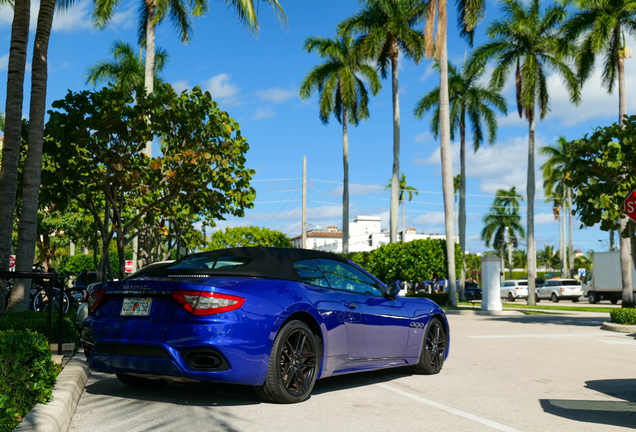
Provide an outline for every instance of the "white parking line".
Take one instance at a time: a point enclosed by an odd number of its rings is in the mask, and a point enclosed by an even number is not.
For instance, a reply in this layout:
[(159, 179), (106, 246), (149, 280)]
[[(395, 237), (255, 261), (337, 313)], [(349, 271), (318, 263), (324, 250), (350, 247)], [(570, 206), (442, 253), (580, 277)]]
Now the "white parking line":
[(483, 418), (442, 404), (399, 389), (383, 383), (378, 383), (377, 385), (385, 389), (425, 404), (448, 412), (485, 425), (501, 431), (510, 432), (521, 432), (518, 430)]
[(483, 339), (510, 338), (583, 338), (593, 336), (607, 336), (607, 333), (603, 332), (597, 332), (595, 333), (584, 333), (562, 334), (532, 334), (510, 335), (485, 335), (465, 336), (471, 338)]
[(632, 345), (636, 346), (636, 340), (600, 340), (600, 342), (602, 342), (606, 344), (615, 345), (621, 344), (622, 345)]

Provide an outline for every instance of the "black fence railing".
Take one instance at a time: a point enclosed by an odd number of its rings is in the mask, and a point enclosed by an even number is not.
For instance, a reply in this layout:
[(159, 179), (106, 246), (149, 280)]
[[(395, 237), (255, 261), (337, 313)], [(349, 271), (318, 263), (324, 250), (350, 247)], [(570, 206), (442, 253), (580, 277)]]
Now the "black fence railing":
[[(41, 281), (43, 286), (46, 282), (46, 295), (48, 300), (47, 311), (47, 326), (46, 328), (48, 340), (51, 341), (52, 331), (52, 310), (54, 306), (55, 299), (54, 290), (54, 285), (57, 277), (59, 277), (58, 273), (42, 272), (17, 272), (0, 271), (0, 280), (17, 279), (27, 279)], [(64, 304), (64, 282), (60, 286), (59, 307), (57, 308), (59, 317), (58, 340), (58, 355), (63, 354), (63, 334)]]

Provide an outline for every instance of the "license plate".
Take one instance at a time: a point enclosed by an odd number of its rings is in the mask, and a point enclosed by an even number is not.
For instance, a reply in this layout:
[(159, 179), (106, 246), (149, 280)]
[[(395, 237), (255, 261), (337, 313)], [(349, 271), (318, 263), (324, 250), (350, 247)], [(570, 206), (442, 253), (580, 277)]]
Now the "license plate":
[(149, 316), (151, 306), (152, 302), (152, 298), (124, 298), (121, 311), (120, 316)]

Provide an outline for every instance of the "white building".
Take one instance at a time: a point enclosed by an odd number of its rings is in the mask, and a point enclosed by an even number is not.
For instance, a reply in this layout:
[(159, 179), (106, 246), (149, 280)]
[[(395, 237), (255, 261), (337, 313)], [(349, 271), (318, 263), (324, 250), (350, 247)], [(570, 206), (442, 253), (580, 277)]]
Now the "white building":
[[(357, 252), (370, 251), (386, 244), (390, 243), (390, 237), (389, 230), (381, 230), (381, 217), (377, 216), (368, 216), (358, 215), (349, 226), (349, 252)], [(337, 226), (329, 226), (325, 232), (319, 228), (307, 232), (307, 241), (305, 247), (307, 249), (319, 250), (338, 253), (342, 253), (342, 231), (338, 230)], [(405, 242), (421, 239), (445, 239), (445, 235), (416, 233), (415, 228), (406, 228), (405, 233), (401, 231), (397, 235), (400, 242), (405, 234)], [(298, 248), (302, 248), (302, 240), (300, 235), (291, 239), (294, 247)]]

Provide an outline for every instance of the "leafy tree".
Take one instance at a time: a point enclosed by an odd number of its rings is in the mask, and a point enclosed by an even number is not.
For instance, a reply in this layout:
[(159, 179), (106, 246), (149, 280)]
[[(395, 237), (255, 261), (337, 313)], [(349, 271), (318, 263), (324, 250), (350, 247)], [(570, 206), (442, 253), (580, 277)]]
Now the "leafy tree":
[(213, 233), (206, 250), (213, 250), (237, 247), (247, 247), (262, 246), (269, 247), (292, 248), (292, 243), (288, 236), (281, 232), (263, 227), (253, 226), (247, 226), (245, 227), (226, 228), (224, 231), (219, 230)]
[(520, 225), (521, 217), (518, 213), (519, 209), (519, 202), (524, 199), (516, 193), (516, 188), (513, 187), (509, 190), (500, 189), (496, 192), (496, 196), (488, 214), (483, 219), (484, 228), (482, 229), (481, 238), (485, 241), (486, 247), (495, 247), (499, 246), (502, 272), (504, 267), (505, 243), (506, 230), (508, 230), (508, 234), (514, 243), (518, 239), (525, 237), (524, 228)]
[[(402, 171), (399, 184), (400, 189), (399, 200), (402, 206), (402, 242), (405, 242), (406, 231), (405, 218), (404, 201), (405, 203), (405, 195), (408, 194), (408, 199), (409, 203), (412, 200), (413, 194), (417, 196), (419, 193), (416, 189), (411, 186), (407, 186), (405, 174)], [(389, 183), (384, 189), (391, 189), (392, 183), (390, 180)]]
[[(87, 84), (94, 86), (111, 83), (117, 88), (123, 92), (127, 93), (144, 84), (145, 76), (145, 60), (141, 53), (137, 54), (131, 45), (120, 40), (116, 40), (111, 44), (110, 53), (113, 59), (100, 61), (89, 67), (86, 72)], [(167, 52), (161, 48), (157, 48), (155, 55), (155, 63), (153, 69), (154, 76), (153, 80), (158, 86), (163, 85), (163, 81), (159, 74), (167, 64), (169, 56)]]
[(364, 120), (369, 117), (368, 104), (368, 93), (364, 82), (361, 77), (368, 81), (373, 95), (377, 95), (381, 87), (379, 78), (375, 70), (364, 62), (361, 50), (355, 46), (354, 39), (348, 35), (335, 39), (311, 37), (304, 42), (304, 47), (307, 52), (316, 51), (323, 58), (328, 60), (324, 63), (315, 67), (304, 79), (300, 89), (300, 95), (303, 99), (307, 99), (316, 91), (320, 92), (319, 107), (319, 115), (322, 122), (327, 124), (332, 113), (342, 125), (343, 131), (343, 164), (344, 168), (343, 193), (343, 252), (348, 254), (349, 238), (349, 157), (347, 123), (358, 126), (360, 120)]
[(574, 211), (584, 225), (589, 226), (600, 224), (600, 228), (605, 231), (612, 229), (618, 230), (621, 236), (629, 240), (630, 247), (625, 248), (621, 247), (621, 269), (623, 293), (622, 300), (622, 307), (634, 307), (633, 289), (631, 283), (630, 249), (632, 262), (636, 263), (636, 238), (634, 221), (629, 221), (626, 227), (621, 229), (620, 220), (625, 216), (624, 201), (636, 187), (636, 153), (635, 149), (636, 123), (636, 116), (628, 116), (620, 126), (617, 122), (610, 126), (596, 129), (594, 133), (569, 143), (569, 157), (567, 162), (568, 176), (565, 181), (566, 185), (576, 189), (577, 193), (574, 197)]
[(549, 272), (561, 265), (561, 261), (558, 254), (555, 250), (553, 246), (544, 245), (544, 249), (537, 252), (537, 261), (540, 266), (545, 266)]
[[(485, 123), (488, 135), (488, 143), (491, 145), (495, 143), (497, 135), (497, 123), (495, 110), (507, 115), (507, 109), (505, 100), (498, 91), (489, 88), (478, 83), (485, 71), (485, 67), (468, 69), (465, 64), (461, 72), (449, 62), (448, 67), (448, 93), (450, 108), (450, 139), (454, 140), (458, 131), (460, 139), (460, 169), (458, 189), (460, 194), (459, 201), (459, 240), (462, 251), (466, 249), (466, 206), (465, 202), (466, 188), (466, 130), (469, 123), (473, 133), (473, 149), (475, 153), (485, 141), (483, 124)], [(430, 128), (436, 140), (440, 133), (440, 90), (439, 85), (421, 98), (413, 112), (418, 119), (422, 119), (427, 112), (433, 111), (430, 123)], [(464, 299), (463, 291), (466, 277), (464, 265), (462, 267), (462, 274), (460, 282), (460, 299)], [(433, 67), (439, 72), (440, 64), (436, 61)]]
[(527, 267), (528, 258), (527, 255), (527, 251), (522, 249), (515, 249), (512, 254), (513, 258), (513, 266), (516, 268), (521, 268), (525, 270)]
[[(632, 0), (609, 0), (605, 1), (591, 0), (578, 0), (580, 11), (574, 14), (565, 25), (565, 34), (569, 40), (576, 40), (582, 37), (582, 42), (576, 56), (576, 64), (577, 72), (581, 85), (590, 78), (594, 70), (597, 57), (604, 54), (603, 65), (602, 84), (609, 93), (613, 93), (617, 80), (619, 92), (619, 123), (621, 123), (627, 114), (626, 107), (626, 86), (624, 65), (625, 55), (625, 48), (624, 31), (636, 37), (636, 8)], [(610, 250), (614, 250), (614, 231), (610, 229)], [(621, 223), (621, 230), (625, 228), (626, 218)], [(621, 248), (628, 247), (628, 243), (624, 240)]]
[(529, 126), (527, 197), (528, 203), (527, 220), (528, 260), (528, 304), (535, 304), (536, 254), (534, 240), (535, 161), (535, 125), (537, 108), (539, 117), (542, 120), (549, 111), (549, 98), (546, 73), (550, 69), (554, 70), (562, 79), (570, 94), (570, 99), (574, 104), (580, 101), (580, 91), (578, 79), (567, 63), (568, 57), (574, 54), (574, 44), (562, 36), (559, 28), (568, 14), (562, 5), (553, 5), (542, 9), (539, 0), (531, 0), (527, 7), (519, 0), (503, 0), (501, 5), (503, 18), (492, 22), (487, 30), (487, 36), (492, 40), (474, 50), (468, 69), (483, 67), (489, 60), (495, 60), (497, 64), (493, 72), (490, 82), (492, 88), (499, 91), (503, 89), (511, 70), (515, 69), (517, 108), (520, 117), (525, 116)]
[(390, 64), (392, 77), (393, 131), (393, 162), (390, 212), (390, 242), (397, 242), (399, 204), (399, 181), (400, 119), (398, 81), (398, 60), (400, 52), (417, 63), (422, 59), (424, 44), (424, 35), (414, 27), (423, 20), (426, 10), (426, 5), (420, 0), (362, 0), (365, 9), (339, 24), (339, 32), (344, 35), (354, 32), (360, 35), (358, 40), (365, 56), (376, 61), (379, 70), (383, 78), (387, 77)]
[[(565, 214), (567, 211), (569, 218), (569, 245), (568, 249), (570, 274), (567, 276), (572, 277), (572, 272), (574, 268), (574, 260), (572, 218), (572, 189), (564, 184), (567, 176), (568, 142), (565, 137), (560, 136), (556, 144), (544, 146), (539, 149), (539, 154), (548, 157), (547, 161), (541, 166), (544, 180), (543, 184), (546, 196), (555, 198), (553, 201), (556, 208), (560, 209), (558, 212), (561, 217), (563, 227), (565, 227)], [(566, 252), (565, 239), (565, 228), (563, 228), (561, 235), (560, 251)], [(565, 262), (565, 255), (560, 259)]]
[(471, 253), (465, 255), (466, 267), (466, 273), (468, 277), (474, 280), (479, 284), (481, 284), (481, 257), (476, 254), (469, 254)]
[[(54, 102), (47, 128), (50, 139), (49, 151), (52, 163), (46, 168), (56, 175), (62, 189), (92, 215), (101, 235), (103, 248), (107, 249), (111, 239), (116, 238), (119, 257), (119, 277), (124, 276), (124, 249), (141, 231), (162, 229), (150, 214), (166, 212), (165, 206), (178, 199), (188, 202), (193, 214), (207, 212), (217, 220), (225, 214), (243, 216), (245, 208), (252, 206), (256, 191), (248, 185), (254, 171), (245, 168), (245, 154), (249, 147), (237, 124), (212, 101), (210, 94), (195, 87), (190, 94), (177, 95), (169, 86), (166, 91), (146, 96), (142, 90), (137, 90), (137, 104), (133, 105), (132, 95), (108, 88), (95, 92), (68, 93), (64, 99)], [(163, 137), (160, 156), (150, 159), (138, 151), (150, 137), (155, 134)], [(101, 270), (106, 255), (102, 253)]]

